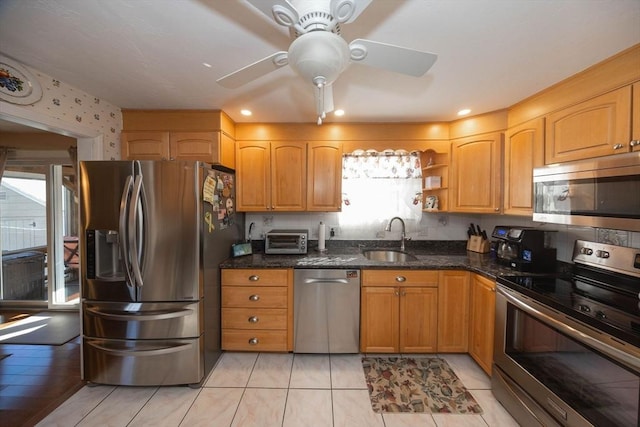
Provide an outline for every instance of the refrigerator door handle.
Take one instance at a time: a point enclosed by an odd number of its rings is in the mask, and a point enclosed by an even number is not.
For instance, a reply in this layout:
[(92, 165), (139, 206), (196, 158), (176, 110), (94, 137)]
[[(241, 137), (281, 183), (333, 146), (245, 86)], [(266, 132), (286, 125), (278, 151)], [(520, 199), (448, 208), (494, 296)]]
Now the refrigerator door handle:
[(127, 215), (133, 184), (133, 178), (130, 174), (126, 179), (120, 203), (119, 224), (119, 232), (120, 236), (119, 239), (120, 248), (125, 266), (125, 271), (128, 285), (135, 286), (134, 278), (131, 274), (131, 265), (129, 261), (129, 254), (127, 220)]
[(193, 310), (188, 309), (176, 310), (162, 310), (139, 312), (108, 312), (93, 308), (85, 308), (85, 311), (97, 317), (113, 320), (124, 320), (145, 321), (171, 319), (173, 318), (186, 317), (193, 314)]
[[(128, 239), (130, 250), (130, 260), (135, 280), (136, 286), (141, 287), (143, 286), (143, 281), (140, 266), (140, 262), (139, 243), (142, 244), (142, 242), (138, 242), (139, 231), (137, 227), (138, 211), (141, 201), (141, 195), (143, 191), (142, 175), (137, 175), (134, 180), (132, 196), (130, 203), (128, 227)], [(143, 229), (141, 233), (145, 233)]]
[(138, 357), (143, 356), (154, 356), (174, 353), (183, 351), (187, 348), (192, 346), (192, 343), (188, 343), (149, 350), (139, 350), (119, 349), (115, 349), (100, 345), (89, 341), (87, 344), (103, 352), (119, 356), (134, 356)]

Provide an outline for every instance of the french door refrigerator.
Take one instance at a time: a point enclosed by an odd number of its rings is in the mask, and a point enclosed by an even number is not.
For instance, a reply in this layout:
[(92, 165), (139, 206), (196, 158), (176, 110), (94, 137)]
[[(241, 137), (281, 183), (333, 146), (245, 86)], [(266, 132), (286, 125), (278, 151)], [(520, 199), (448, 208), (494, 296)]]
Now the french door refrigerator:
[(235, 182), (232, 170), (219, 170), (198, 162), (174, 161), (80, 161), (80, 218), (83, 236), (81, 247), (82, 367), (83, 379), (92, 383), (119, 385), (200, 385), (220, 355), (220, 284), (219, 263), (231, 254), (231, 245), (243, 239), (244, 216), (235, 212)]

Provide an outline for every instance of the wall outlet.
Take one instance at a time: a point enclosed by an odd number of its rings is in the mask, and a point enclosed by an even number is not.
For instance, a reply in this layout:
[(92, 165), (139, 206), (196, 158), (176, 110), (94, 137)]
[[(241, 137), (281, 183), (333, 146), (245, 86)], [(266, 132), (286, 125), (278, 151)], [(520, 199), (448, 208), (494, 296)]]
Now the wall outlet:
[(339, 227), (335, 225), (330, 225), (332, 226), (327, 226), (328, 234), (327, 232), (327, 237), (332, 238), (338, 237), (340, 234), (340, 229)]

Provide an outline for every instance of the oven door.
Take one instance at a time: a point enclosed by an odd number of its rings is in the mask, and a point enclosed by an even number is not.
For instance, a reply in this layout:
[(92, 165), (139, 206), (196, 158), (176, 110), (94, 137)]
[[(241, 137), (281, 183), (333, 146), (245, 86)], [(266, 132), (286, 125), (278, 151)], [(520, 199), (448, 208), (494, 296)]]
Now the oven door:
[(495, 366), (492, 382), (492, 388), (495, 396), (514, 416), (522, 425), (607, 426), (639, 426), (640, 372), (640, 352), (637, 347), (619, 341), (502, 285), (498, 285), (496, 300)]

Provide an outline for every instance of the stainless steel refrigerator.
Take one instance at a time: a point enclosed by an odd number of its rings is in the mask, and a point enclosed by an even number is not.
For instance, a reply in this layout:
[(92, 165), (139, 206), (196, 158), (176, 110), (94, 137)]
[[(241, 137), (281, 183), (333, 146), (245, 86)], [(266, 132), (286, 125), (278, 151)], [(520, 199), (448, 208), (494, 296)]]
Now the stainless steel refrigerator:
[(203, 163), (179, 161), (80, 161), (80, 211), (83, 240), (81, 246), (82, 350), (83, 379), (94, 383), (120, 385), (200, 385), (220, 355), (220, 282), (219, 263), (231, 255), (231, 246), (243, 238), (244, 217), (235, 212), (235, 182), (232, 170), (217, 170)]

